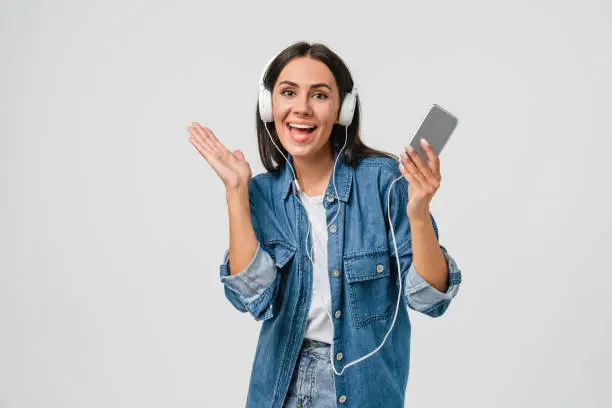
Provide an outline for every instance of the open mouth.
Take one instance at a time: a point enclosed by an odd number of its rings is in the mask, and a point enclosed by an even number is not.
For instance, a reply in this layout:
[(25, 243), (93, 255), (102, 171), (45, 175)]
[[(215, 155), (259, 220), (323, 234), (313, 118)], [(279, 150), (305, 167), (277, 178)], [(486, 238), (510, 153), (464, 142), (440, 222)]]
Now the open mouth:
[(290, 132), (294, 135), (295, 135), (299, 137), (304, 137), (314, 132), (318, 127), (316, 126), (308, 127), (304, 126), (287, 124), (287, 127)]

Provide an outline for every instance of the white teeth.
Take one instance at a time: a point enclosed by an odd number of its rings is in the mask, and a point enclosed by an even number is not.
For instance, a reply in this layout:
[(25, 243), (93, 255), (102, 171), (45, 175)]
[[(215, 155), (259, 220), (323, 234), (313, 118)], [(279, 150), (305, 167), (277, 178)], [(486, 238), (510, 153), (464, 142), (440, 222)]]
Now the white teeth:
[(307, 125), (295, 124), (289, 123), (288, 125), (289, 127), (293, 127), (303, 129), (312, 129), (316, 127), (312, 125)]

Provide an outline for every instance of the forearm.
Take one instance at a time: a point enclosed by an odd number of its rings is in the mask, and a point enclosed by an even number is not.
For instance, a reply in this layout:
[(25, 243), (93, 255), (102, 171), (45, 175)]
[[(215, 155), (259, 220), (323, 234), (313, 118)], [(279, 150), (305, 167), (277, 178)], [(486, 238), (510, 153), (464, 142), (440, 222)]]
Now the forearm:
[(258, 242), (253, 227), (251, 218), (248, 191), (248, 187), (236, 189), (230, 189), (226, 191), (226, 198), (228, 206), (230, 239), (229, 249), (230, 269), (230, 274), (234, 275), (244, 270), (249, 264), (255, 255), (258, 246)]
[(439, 291), (443, 293), (447, 291), (448, 287), (447, 265), (446, 260), (437, 240), (431, 219), (428, 217), (425, 219), (410, 219), (410, 225), (411, 237), (412, 241), (413, 261), (415, 269), (428, 283)]

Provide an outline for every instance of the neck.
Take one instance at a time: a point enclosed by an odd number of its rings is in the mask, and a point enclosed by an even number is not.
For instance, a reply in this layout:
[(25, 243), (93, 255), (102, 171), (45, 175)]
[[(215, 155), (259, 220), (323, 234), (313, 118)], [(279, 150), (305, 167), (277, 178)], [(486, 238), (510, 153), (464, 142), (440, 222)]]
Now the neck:
[(297, 178), (302, 192), (311, 197), (323, 195), (327, 189), (334, 164), (334, 156), (328, 144), (326, 148), (322, 148), (317, 156), (293, 157), (293, 163)]

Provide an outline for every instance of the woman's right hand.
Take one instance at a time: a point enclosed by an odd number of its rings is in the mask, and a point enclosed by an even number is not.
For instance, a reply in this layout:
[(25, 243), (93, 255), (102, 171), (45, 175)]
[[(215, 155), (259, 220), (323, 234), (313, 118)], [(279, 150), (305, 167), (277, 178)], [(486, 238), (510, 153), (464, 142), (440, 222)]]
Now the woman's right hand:
[(198, 122), (194, 122), (188, 128), (191, 135), (188, 139), (201, 155), (205, 158), (225, 184), (226, 189), (247, 188), (252, 175), (250, 167), (243, 154), (239, 149), (231, 152), (218, 140), (210, 129), (203, 127)]

